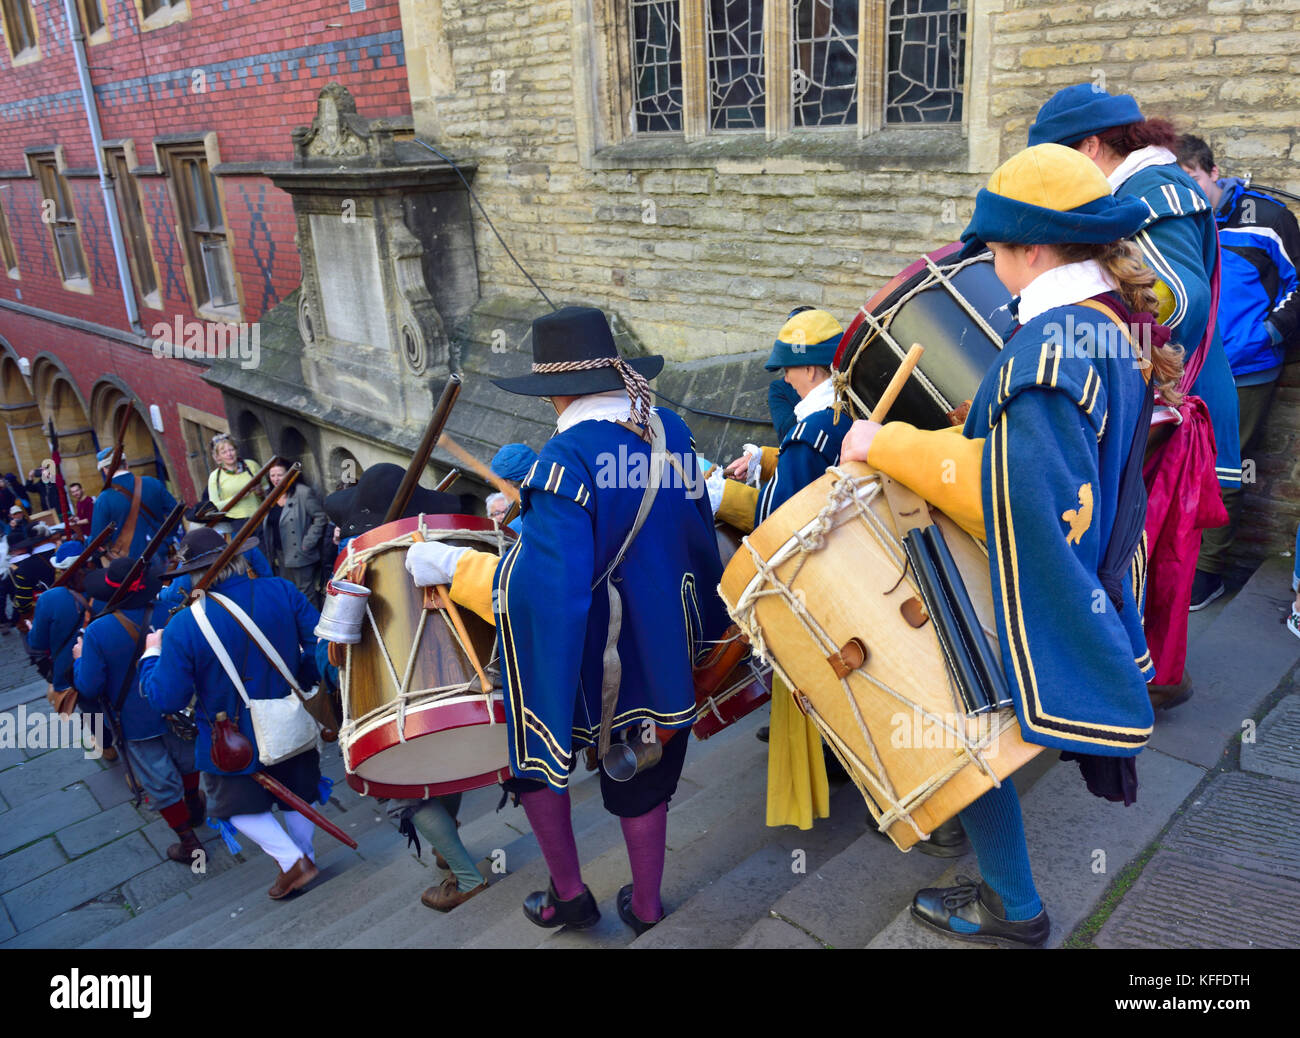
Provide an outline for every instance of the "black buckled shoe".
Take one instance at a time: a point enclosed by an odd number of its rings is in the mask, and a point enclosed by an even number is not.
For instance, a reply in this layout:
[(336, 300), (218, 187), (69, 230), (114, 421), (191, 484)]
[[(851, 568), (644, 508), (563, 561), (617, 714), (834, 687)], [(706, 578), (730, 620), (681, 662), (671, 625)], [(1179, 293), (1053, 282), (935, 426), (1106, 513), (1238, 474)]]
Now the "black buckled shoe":
[[(526, 897), (523, 906), (524, 914), (538, 926), (545, 928), (568, 926), (575, 929), (586, 929), (596, 924), (601, 917), (593, 896), (588, 888), (584, 887), (583, 893), (568, 901), (559, 900), (551, 880), (546, 892), (536, 891)], [(549, 906), (555, 909), (548, 919), (543, 914)]]
[(929, 840), (918, 841), (914, 846), (917, 851), (928, 856), (943, 858), (961, 857), (970, 851), (970, 845), (959, 819), (955, 816), (931, 832)]
[(642, 920), (632, 911), (633, 884), (627, 884), (619, 890), (616, 900), (617, 909), (620, 917), (634, 932), (638, 937), (651, 929), (667, 915), (661, 916), (659, 920), (648, 922)]
[(1006, 920), (1001, 901), (997, 894), (983, 881), (977, 883), (968, 877), (957, 876), (958, 886), (943, 888), (925, 888), (916, 894), (911, 907), (911, 914), (924, 925), (957, 939), (1006, 947), (1041, 947), (1050, 934), (1050, 922), (1045, 909), (1032, 919), (1023, 921)]

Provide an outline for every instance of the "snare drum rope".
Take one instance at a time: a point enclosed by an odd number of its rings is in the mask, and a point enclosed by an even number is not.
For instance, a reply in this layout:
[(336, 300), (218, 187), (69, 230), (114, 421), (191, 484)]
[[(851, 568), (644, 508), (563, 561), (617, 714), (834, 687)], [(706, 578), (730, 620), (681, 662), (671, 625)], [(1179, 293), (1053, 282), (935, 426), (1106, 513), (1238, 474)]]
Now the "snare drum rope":
[[(881, 490), (876, 477), (854, 478), (834, 466), (829, 471), (838, 477), (828, 496), (827, 503), (807, 525), (795, 533), (769, 560), (762, 559), (746, 537), (743, 542), (751, 554), (757, 573), (731, 611), (734, 619), (749, 637), (757, 653), (769, 660), (791, 690), (797, 687), (774, 659), (770, 659), (754, 613), (759, 599), (773, 595), (780, 596), (814, 642), (830, 655), (839, 648), (805, 607), (803, 593), (790, 587), (812, 551), (820, 550), (828, 533), (856, 514), (866, 521), (869, 529), (907, 579), (908, 573), (902, 546), (867, 505)], [(882, 691), (921, 714), (958, 740), (961, 750), (947, 768), (901, 797), (893, 787), (845, 675), (839, 682), (871, 756), (876, 773), (866, 768), (805, 698), (803, 703), (817, 726), (842, 761), (853, 764), (847, 769), (869, 800), (883, 799), (887, 804), (877, 823), (882, 832), (902, 818), (911, 825), (919, 839), (927, 839), (909, 813), (927, 800), (970, 762), (978, 766), (998, 788), (1001, 782), (985, 759), (983, 751), (1014, 723), (1014, 716), (999, 710), (995, 729), (972, 743), (964, 731), (911, 700), (864, 670), (865, 662), (853, 670)], [(774, 570), (794, 557), (797, 563), (786, 584), (778, 579)], [(949, 680), (955, 716), (964, 715), (964, 709), (958, 704), (954, 684)], [(870, 796), (859, 774), (877, 793)], [(919, 594), (913, 579), (908, 584)]]
[[(408, 703), (418, 697), (433, 702), (463, 694), (479, 683), (476, 675), (459, 684), (416, 690), (408, 689), (429, 611), (423, 610), (404, 670), (400, 678), (367, 601), (366, 615), (396, 692), (396, 701), (378, 706), (357, 718), (350, 717), (350, 698), (346, 693), (350, 688), (352, 653), (353, 646), (347, 644), (341, 683), (344, 718), (339, 731), (339, 743), (345, 747), (359, 728), (394, 711), (399, 743), (405, 743), (405, 720)], [(452, 539), (476, 541), (501, 549), (500, 531), (430, 529), (425, 524), (425, 514), (420, 513), (417, 530), (357, 551), (350, 542), (347, 549), (345, 572), (350, 573), (376, 556), (390, 549), (408, 547), (415, 542), (416, 532), (427, 541)], [(456, 642), (467, 655), (474, 650), (464, 644), (459, 634), (444, 614), (443, 619)], [(488, 714), (492, 716), (491, 689), (483, 692)], [(485, 670), (497, 676), (495, 651)]]
[[(1001, 351), (1004, 345), (1002, 338), (956, 289), (949, 279), (964, 268), (982, 260), (976, 256), (947, 268), (939, 268), (927, 255), (924, 260), (932, 276), (905, 294), (878, 318), (863, 307), (860, 311), (865, 321), (875, 334), (865, 337), (843, 369), (832, 372), (832, 380), (837, 398), (851, 400), (860, 414), (866, 416), (872, 409), (853, 391), (850, 381), (850, 372), (866, 348), (878, 337), (882, 337), (901, 360), (906, 352), (888, 331), (891, 322), (903, 305), (917, 295), (935, 285), (936, 281), (946, 286), (949, 292), (978, 326)], [(926, 393), (947, 412), (953, 410), (953, 406), (923, 372), (917, 370), (914, 375)]]

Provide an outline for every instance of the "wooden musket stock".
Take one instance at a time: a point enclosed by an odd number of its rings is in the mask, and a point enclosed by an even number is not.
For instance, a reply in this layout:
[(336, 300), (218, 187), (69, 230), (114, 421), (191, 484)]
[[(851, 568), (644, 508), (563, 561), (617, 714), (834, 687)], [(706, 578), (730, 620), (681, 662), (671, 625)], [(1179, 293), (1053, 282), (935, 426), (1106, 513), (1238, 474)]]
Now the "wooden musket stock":
[(125, 439), (128, 429), (130, 419), (133, 412), (131, 407), (128, 405), (123, 408), (123, 416), (118, 431), (112, 456), (104, 478), (103, 489), (105, 490), (110, 486), (114, 474), (121, 463), (125, 452)]
[(115, 528), (114, 523), (110, 523), (86, 545), (82, 552), (72, 564), (59, 575), (52, 586), (56, 587), (65, 585), (74, 577), (97, 552), (104, 548), (105, 544), (113, 534)]

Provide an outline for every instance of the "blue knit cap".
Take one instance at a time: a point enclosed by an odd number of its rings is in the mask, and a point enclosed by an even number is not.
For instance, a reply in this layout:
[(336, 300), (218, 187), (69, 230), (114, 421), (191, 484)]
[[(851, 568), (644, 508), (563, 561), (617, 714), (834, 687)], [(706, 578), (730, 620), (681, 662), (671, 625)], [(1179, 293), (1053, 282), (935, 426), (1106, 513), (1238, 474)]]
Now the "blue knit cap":
[(769, 371), (777, 371), (788, 367), (815, 366), (831, 368), (843, 331), (842, 327), (828, 312), (805, 306), (792, 311), (779, 333), (764, 368)]
[(65, 542), (58, 547), (52, 561), (53, 567), (57, 570), (65, 569), (80, 556), (84, 548), (83, 542), (75, 540)]
[(1028, 148), (1007, 161), (991, 177), (987, 187), (978, 191), (973, 219), (962, 235), (964, 257), (982, 252), (986, 242), (1026, 244), (1112, 243), (1133, 236), (1152, 215), (1146, 203), (1137, 197), (1119, 199), (1111, 194), (1109, 183), (1094, 162), (1079, 152), (1057, 144), (1047, 143)]
[(504, 446), (494, 455), (490, 465), (491, 471), (499, 478), (520, 482), (525, 478), (539, 456), (532, 448), (522, 443), (512, 443)]
[(1028, 145), (1032, 146), (1044, 143), (1054, 143), (1071, 146), (1092, 135), (1111, 128), (1143, 121), (1143, 116), (1136, 100), (1129, 94), (1111, 95), (1093, 84), (1085, 83), (1063, 88), (1042, 106), (1028, 132)]
[(99, 451), (97, 455), (97, 467), (104, 468), (111, 459), (114, 452), (114, 448), (104, 448)]

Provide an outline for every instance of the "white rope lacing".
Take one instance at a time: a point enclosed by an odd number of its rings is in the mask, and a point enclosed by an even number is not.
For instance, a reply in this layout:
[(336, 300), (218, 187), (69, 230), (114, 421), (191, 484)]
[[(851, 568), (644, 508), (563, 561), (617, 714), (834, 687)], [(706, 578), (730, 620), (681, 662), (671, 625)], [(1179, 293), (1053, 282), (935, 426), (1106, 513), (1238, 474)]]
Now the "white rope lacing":
[[(947, 718), (914, 701), (865, 670), (866, 660), (838, 681), (870, 757), (870, 765), (862, 761), (804, 696), (800, 703), (839, 758), (870, 805), (880, 810), (876, 820), (882, 832), (899, 820), (906, 820), (920, 840), (929, 838), (916, 823), (911, 813), (968, 764), (975, 764), (997, 787), (1001, 784), (984, 753), (1016, 723), (1014, 713), (1008, 709), (989, 714), (988, 731), (972, 740), (964, 725), (959, 728), (951, 719), (967, 715), (950, 673), (948, 679), (952, 711)], [(920, 595), (900, 541), (869, 505), (882, 492), (878, 476), (854, 477), (834, 466), (827, 471), (836, 477), (823, 507), (810, 522), (795, 531), (770, 559), (763, 559), (747, 537), (743, 540), (757, 572), (729, 612), (741, 630), (748, 636), (755, 652), (770, 662), (791, 691), (797, 687), (768, 651), (756, 615), (758, 602), (773, 595), (780, 598), (817, 647), (829, 657), (841, 649), (807, 608), (803, 591), (792, 586), (810, 554), (821, 549), (829, 533), (855, 518), (861, 519), (901, 574), (899, 584), (906, 580), (915, 595)], [(901, 792), (895, 789), (848, 680), (855, 675), (917, 713), (922, 721), (939, 727), (958, 749), (948, 765), (913, 789)], [(778, 578), (775, 570), (794, 560), (794, 569), (784, 581)]]

